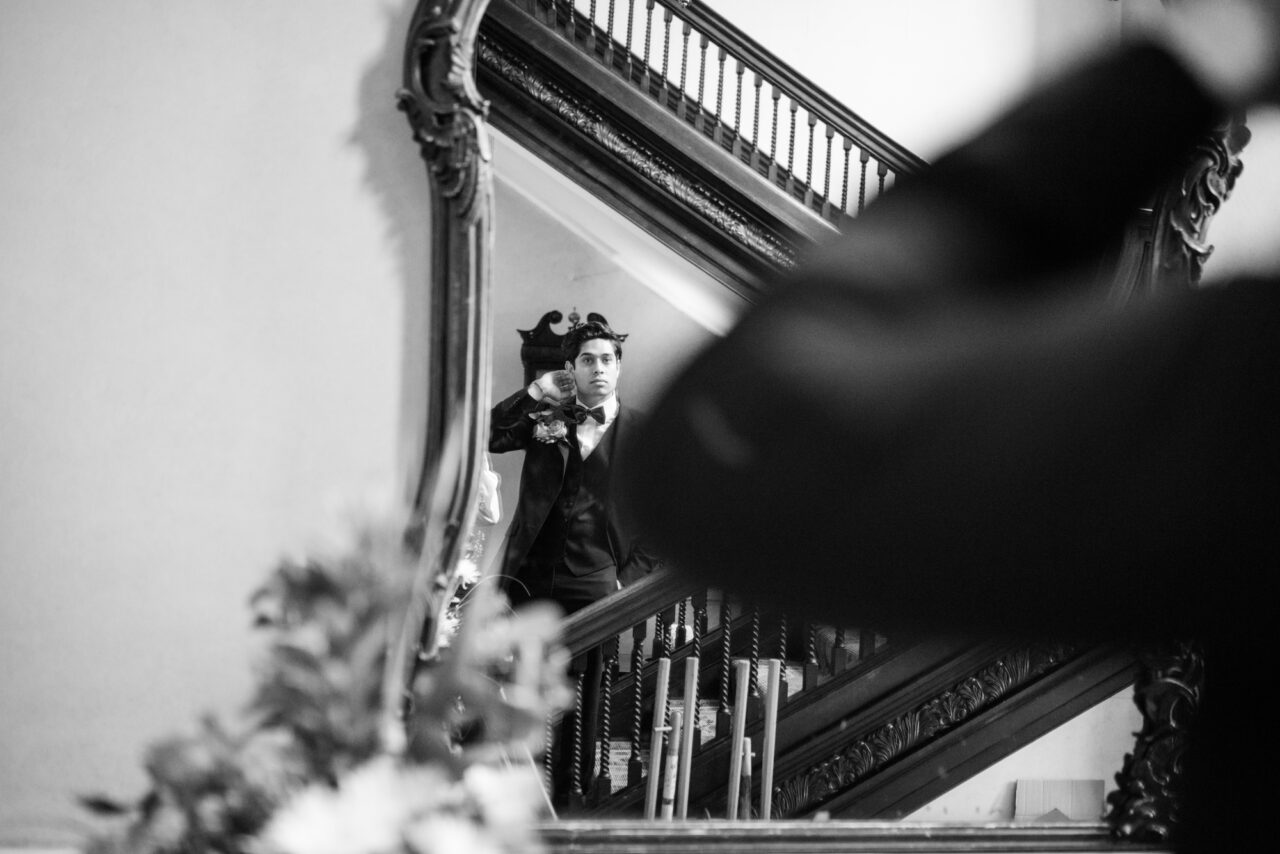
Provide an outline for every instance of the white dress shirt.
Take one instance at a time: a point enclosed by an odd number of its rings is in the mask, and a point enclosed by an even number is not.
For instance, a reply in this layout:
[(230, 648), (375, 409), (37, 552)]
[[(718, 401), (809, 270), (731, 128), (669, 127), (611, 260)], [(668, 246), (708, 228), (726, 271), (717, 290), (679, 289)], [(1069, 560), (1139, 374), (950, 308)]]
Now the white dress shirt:
[[(597, 406), (603, 406), (605, 417), (604, 423), (600, 423), (591, 417), (587, 417), (582, 424), (577, 426), (576, 431), (580, 454), (583, 459), (587, 458), (601, 440), (616, 418), (619, 408), (619, 404), (615, 394), (611, 394)], [(577, 404), (585, 406), (580, 399), (576, 399)]]

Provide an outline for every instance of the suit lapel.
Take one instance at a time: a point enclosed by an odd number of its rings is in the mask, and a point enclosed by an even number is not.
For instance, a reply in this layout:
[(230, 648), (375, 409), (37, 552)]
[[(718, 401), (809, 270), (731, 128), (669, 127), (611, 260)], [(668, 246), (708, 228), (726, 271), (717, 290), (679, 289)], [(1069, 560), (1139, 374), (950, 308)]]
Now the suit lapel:
[(619, 406), (613, 423), (605, 434), (605, 439), (607, 439), (612, 443), (611, 448), (617, 448), (622, 440), (619, 438), (619, 434), (624, 431), (629, 423), (625, 408), (619, 399)]
[(574, 448), (578, 448), (577, 429), (577, 425), (570, 420), (567, 424), (567, 436), (568, 444), (561, 442), (557, 442), (556, 446), (560, 453), (562, 465), (562, 475), (567, 466), (570, 449), (570, 444)]

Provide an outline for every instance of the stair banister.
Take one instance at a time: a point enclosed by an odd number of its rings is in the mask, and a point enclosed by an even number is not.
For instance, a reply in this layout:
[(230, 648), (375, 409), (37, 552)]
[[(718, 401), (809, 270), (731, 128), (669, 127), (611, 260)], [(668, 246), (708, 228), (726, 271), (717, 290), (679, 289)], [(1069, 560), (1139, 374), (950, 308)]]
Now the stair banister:
[(615, 594), (590, 605), (570, 616), (563, 622), (562, 643), (573, 656), (602, 643), (629, 627), (644, 621), (693, 594), (701, 585), (698, 580), (671, 567), (662, 567)]
[[(820, 87), (783, 62), (723, 17), (700, 2), (681, 3), (670, 0), (659, 0), (680, 18), (740, 59), (807, 109), (819, 116), (822, 121), (859, 145), (896, 174), (909, 174), (924, 168), (925, 161), (857, 115)], [(785, 6), (779, 6), (780, 14), (785, 14)]]

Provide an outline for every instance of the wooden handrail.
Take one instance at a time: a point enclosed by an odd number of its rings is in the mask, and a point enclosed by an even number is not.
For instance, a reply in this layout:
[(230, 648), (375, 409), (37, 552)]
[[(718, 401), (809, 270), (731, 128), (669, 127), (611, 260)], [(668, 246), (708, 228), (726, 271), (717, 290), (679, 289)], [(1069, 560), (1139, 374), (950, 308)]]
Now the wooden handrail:
[(587, 0), (507, 0), (499, 5), (518, 11), (624, 84), (626, 88), (679, 120), (676, 148), (700, 161), (742, 173), (729, 181), (735, 185), (744, 177), (783, 192), (775, 201), (804, 210), (837, 229), (903, 176), (919, 172), (927, 164), (701, 2), (678, 0), (619, 0), (605, 4)]
[(563, 624), (562, 642), (572, 655), (576, 655), (613, 637), (630, 626), (643, 621), (686, 598), (702, 586), (698, 580), (671, 567), (662, 567), (615, 594), (592, 604), (567, 618)]

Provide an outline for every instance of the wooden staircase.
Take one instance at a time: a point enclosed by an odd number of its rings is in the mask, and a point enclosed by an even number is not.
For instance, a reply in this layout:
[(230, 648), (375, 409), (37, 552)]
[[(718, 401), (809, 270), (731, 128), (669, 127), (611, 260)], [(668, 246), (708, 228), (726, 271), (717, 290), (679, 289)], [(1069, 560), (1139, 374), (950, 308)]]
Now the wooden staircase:
[(749, 297), (763, 291), (779, 272), (793, 266), (800, 248), (833, 233), (898, 178), (923, 168), (924, 162), (856, 115), (705, 6), (664, 0), (493, 0), (482, 23), (476, 48), (477, 80), (493, 125), (730, 288)]
[[(893, 819), (907, 815), (992, 764), (1133, 682), (1138, 668), (1134, 652), (1123, 647), (1000, 642), (962, 638), (882, 638), (874, 633), (792, 624), (742, 601), (711, 608), (719, 596), (665, 568), (566, 620), (566, 643), (574, 656), (601, 649), (605, 662), (601, 760), (612, 772), (594, 789), (578, 780), (570, 812), (574, 817), (642, 817), (653, 766), (647, 750), (654, 723), (668, 719), (655, 705), (658, 674), (666, 668), (672, 708), (683, 708), (684, 666), (697, 661), (700, 718), (688, 794), (689, 817), (723, 818), (726, 814), (731, 762), (730, 698), (736, 695), (732, 663), (746, 660), (748, 672), (757, 673), (763, 659), (786, 653), (791, 660), (778, 717), (770, 819), (805, 818), (819, 813), (838, 818)], [(747, 737), (761, 745), (764, 725), (759, 680), (748, 686)], [(585, 750), (568, 731), (554, 740), (559, 750)], [(761, 803), (757, 770), (751, 804)]]
[[(769, 657), (786, 661), (770, 812), (772, 818), (896, 819), (909, 813), (1134, 681), (1140, 670), (1135, 652), (1120, 646), (1022, 645), (956, 638), (881, 638), (873, 630), (801, 625), (729, 597), (727, 611), (712, 606), (720, 594), (671, 573), (653, 577), (569, 619), (564, 629), (575, 656), (597, 648), (605, 660), (603, 740), (596, 746), (601, 781), (575, 781), (569, 816), (579, 821), (544, 829), (552, 848), (580, 851), (736, 843), (736, 850), (759, 850), (763, 838), (791, 850), (843, 850), (832, 835), (798, 833), (786, 822), (755, 836), (722, 832), (728, 797), (734, 660), (749, 662), (747, 736), (758, 745), (763, 724), (759, 670)], [(477, 80), (492, 125), (750, 302), (768, 289), (808, 245), (832, 235), (858, 216), (868, 202), (926, 165), (700, 3), (656, 0), (491, 0), (475, 45)], [(714, 832), (657, 836), (625, 820), (642, 815), (652, 769), (649, 752), (657, 674), (667, 660), (671, 708), (687, 712), (681, 693), (686, 660), (699, 660), (698, 735), (689, 792), (689, 817), (711, 818)], [(1105, 850), (1106, 827), (1038, 828), (1036, 833), (975, 834), (953, 829), (922, 848), (919, 837), (867, 824), (841, 829), (837, 838), (888, 850)], [(1117, 294), (1133, 293), (1160, 278), (1152, 248), (1161, 226), (1141, 210), (1117, 263)], [(548, 740), (560, 749), (587, 750), (567, 732)], [(758, 766), (750, 803), (760, 804)]]

